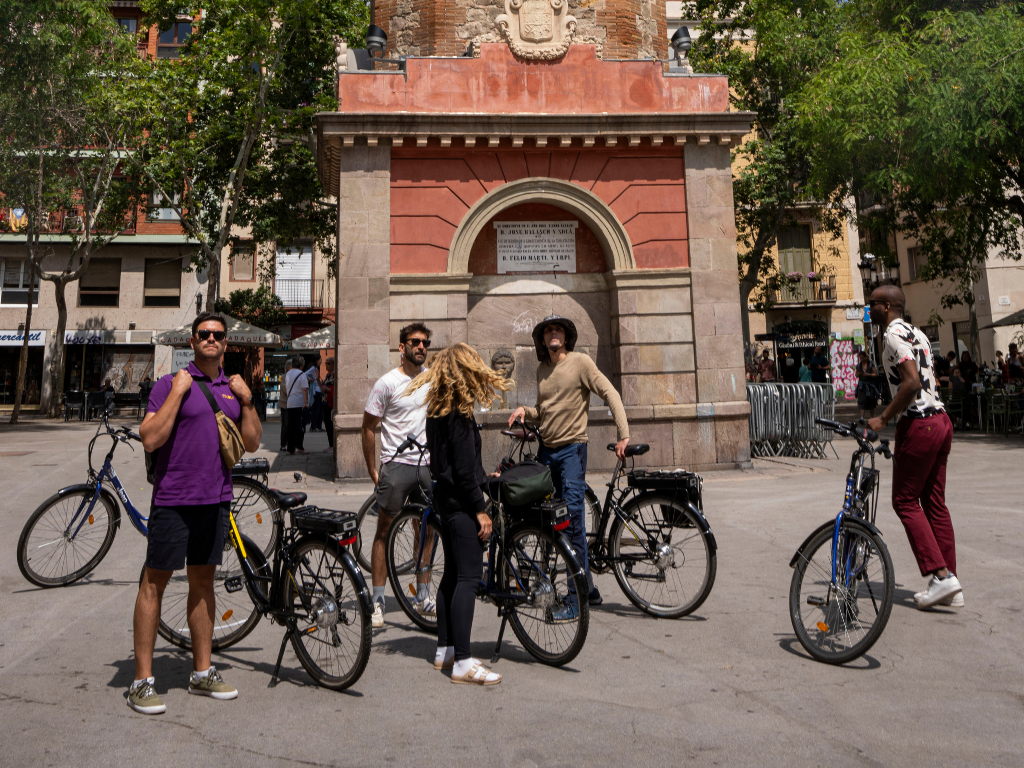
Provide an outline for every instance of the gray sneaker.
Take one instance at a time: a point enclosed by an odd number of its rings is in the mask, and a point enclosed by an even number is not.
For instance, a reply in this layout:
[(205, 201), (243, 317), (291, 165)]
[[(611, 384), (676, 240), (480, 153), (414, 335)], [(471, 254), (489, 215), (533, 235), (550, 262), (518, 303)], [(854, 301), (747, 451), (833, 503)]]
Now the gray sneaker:
[(237, 698), (238, 693), (235, 688), (225, 683), (219, 672), (211, 666), (210, 673), (205, 677), (197, 679), (194, 675), (190, 676), (190, 682), (188, 690), (189, 694), (206, 696), (220, 700), (229, 700)]
[(150, 715), (161, 714), (166, 711), (166, 707), (156, 692), (152, 684), (146, 681), (135, 687), (129, 689), (128, 706), (138, 712)]

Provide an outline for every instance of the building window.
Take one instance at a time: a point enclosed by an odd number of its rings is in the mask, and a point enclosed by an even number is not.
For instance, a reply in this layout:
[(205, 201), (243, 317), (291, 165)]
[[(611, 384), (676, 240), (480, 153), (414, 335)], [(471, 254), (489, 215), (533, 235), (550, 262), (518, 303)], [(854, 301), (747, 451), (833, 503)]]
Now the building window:
[[(0, 305), (27, 305), (30, 274), (30, 268), (26, 259), (2, 259), (0, 263)], [(32, 304), (38, 305), (38, 282), (37, 278)]]
[(138, 30), (138, 18), (116, 18), (115, 21), (124, 32), (131, 34), (136, 34)]
[(144, 282), (144, 306), (151, 307), (180, 307), (180, 302), (182, 271), (182, 258), (172, 259), (146, 259)]
[(285, 307), (298, 307), (305, 308), (312, 307), (312, 246), (282, 246), (277, 249), (275, 269), (275, 292), (281, 299)]
[(157, 58), (164, 59), (180, 59), (182, 46), (186, 44), (192, 30), (192, 25), (190, 21), (174, 22), (168, 30), (158, 33)]
[(927, 264), (928, 260), (926, 255), (922, 253), (919, 247), (914, 246), (907, 249), (907, 259), (909, 275), (909, 283), (918, 280), (921, 273)]
[(243, 244), (234, 247), (231, 263), (231, 279), (235, 281), (252, 281), (255, 277), (255, 253), (253, 245)]
[(80, 279), (79, 305), (85, 307), (115, 307), (119, 305), (119, 294), (121, 270), (121, 258), (111, 259), (92, 259), (87, 269)]
[(168, 201), (158, 190), (152, 190), (150, 198), (150, 205), (147, 212), (147, 220), (152, 222), (163, 221), (180, 221), (180, 217), (177, 210), (172, 205), (180, 207), (181, 197), (180, 193), (174, 193), (174, 197), (173, 201)]
[(778, 234), (779, 257), (779, 265), (783, 274), (798, 272), (805, 276), (812, 268), (810, 226), (805, 225), (782, 228)]

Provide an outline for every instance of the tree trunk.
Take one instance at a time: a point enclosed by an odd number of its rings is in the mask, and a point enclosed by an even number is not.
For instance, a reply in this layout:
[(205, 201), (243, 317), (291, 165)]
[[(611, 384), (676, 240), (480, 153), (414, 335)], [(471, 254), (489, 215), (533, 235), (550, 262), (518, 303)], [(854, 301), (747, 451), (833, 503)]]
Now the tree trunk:
[(65, 296), (66, 281), (58, 279), (54, 281), (54, 292), (58, 315), (55, 344), (50, 366), (51, 397), (49, 415), (55, 418), (59, 409), (60, 397), (63, 392), (63, 384), (66, 348), (65, 339), (65, 332), (67, 321), (67, 306)]
[(219, 253), (215, 259), (210, 259), (208, 271), (207, 288), (207, 295), (205, 305), (205, 311), (211, 312), (215, 311), (215, 306), (219, 293), (220, 259), (221, 258)]
[[(33, 294), (36, 284), (35, 272), (30, 259), (29, 264), (29, 282), (24, 337), (19, 362), (15, 401), (10, 420), (10, 424), (17, 424), (24, 395), (29, 345), (29, 336), (32, 328)], [(38, 247), (38, 233), (35, 239)]]

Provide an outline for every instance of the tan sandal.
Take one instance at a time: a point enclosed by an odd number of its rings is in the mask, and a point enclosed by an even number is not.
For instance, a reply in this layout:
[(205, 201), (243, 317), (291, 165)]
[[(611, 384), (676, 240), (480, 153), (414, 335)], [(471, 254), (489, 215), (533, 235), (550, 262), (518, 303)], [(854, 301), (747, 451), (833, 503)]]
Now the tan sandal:
[(455, 684), (461, 684), (482, 685), (486, 686), (499, 684), (502, 676), (498, 673), (490, 671), (477, 661), (466, 674), (460, 677), (453, 674), (450, 681)]

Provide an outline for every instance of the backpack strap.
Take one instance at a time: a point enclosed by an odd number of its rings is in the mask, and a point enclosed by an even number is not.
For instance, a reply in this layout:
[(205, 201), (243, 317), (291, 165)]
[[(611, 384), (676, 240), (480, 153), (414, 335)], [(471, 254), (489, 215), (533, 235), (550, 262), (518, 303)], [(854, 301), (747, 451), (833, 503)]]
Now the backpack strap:
[(209, 389), (205, 381), (195, 380), (201, 390), (202, 391), (214, 412), (215, 415), (221, 412), (222, 410)]

